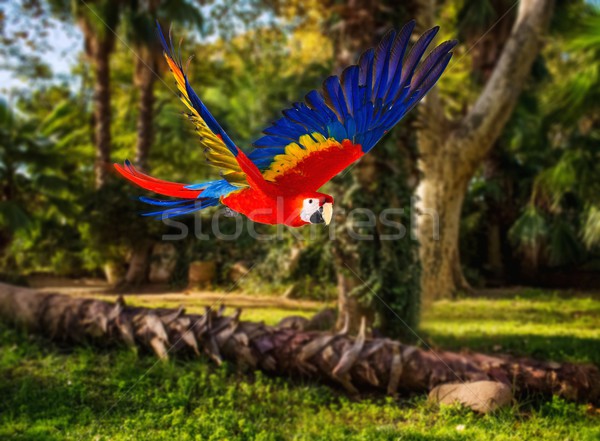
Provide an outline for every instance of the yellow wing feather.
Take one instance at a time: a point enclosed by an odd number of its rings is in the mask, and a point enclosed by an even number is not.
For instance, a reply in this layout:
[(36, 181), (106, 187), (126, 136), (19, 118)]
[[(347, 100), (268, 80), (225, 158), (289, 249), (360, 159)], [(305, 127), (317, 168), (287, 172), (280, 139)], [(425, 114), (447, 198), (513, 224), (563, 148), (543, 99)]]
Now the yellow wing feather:
[(221, 170), (221, 176), (233, 185), (242, 186), (248, 186), (246, 178), (237, 161), (220, 137), (213, 133), (196, 109), (193, 106), (189, 98), (186, 88), (186, 80), (183, 71), (173, 59), (165, 52), (165, 57), (171, 71), (176, 81), (177, 87), (180, 93), (180, 98), (189, 111), (188, 117), (195, 127), (205, 148), (204, 152), (207, 162)]
[(268, 181), (275, 181), (277, 177), (296, 167), (298, 163), (302, 161), (314, 152), (334, 147), (341, 147), (341, 144), (333, 138), (326, 138), (322, 135), (316, 132), (311, 134), (302, 135), (297, 142), (292, 142), (285, 147), (285, 153), (275, 156), (269, 168), (263, 172), (264, 179)]

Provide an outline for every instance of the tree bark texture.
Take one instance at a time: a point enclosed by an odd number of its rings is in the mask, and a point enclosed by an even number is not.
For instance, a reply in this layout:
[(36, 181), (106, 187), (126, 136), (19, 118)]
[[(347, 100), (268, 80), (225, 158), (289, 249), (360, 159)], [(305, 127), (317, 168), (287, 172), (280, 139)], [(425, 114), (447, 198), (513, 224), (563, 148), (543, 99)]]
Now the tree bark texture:
[[(148, 160), (154, 138), (154, 106), (155, 102), (154, 91), (154, 85), (157, 77), (158, 65), (158, 55), (162, 51), (155, 45), (138, 45), (136, 49), (134, 82), (139, 91), (137, 123), (137, 137), (135, 151), (135, 163), (137, 168), (143, 171), (148, 171)], [(128, 285), (138, 286), (147, 281), (149, 269), (152, 243), (145, 241), (132, 249), (127, 272), (123, 281)]]
[(72, 343), (91, 342), (104, 345), (120, 343), (147, 349), (164, 359), (172, 355), (198, 356), (203, 353), (219, 365), (224, 359), (245, 368), (258, 369), (277, 375), (316, 379), (339, 384), (352, 394), (364, 393), (395, 394), (411, 392), (425, 392), (440, 384), (486, 380), (500, 381), (512, 386), (517, 394), (557, 394), (571, 400), (599, 403), (600, 399), (600, 371), (594, 366), (555, 363), (478, 354), (428, 351), (387, 339), (369, 339), (364, 336), (364, 319), (358, 337), (348, 337), (346, 328), (337, 333), (296, 330), (240, 320), (240, 310), (226, 317), (222, 308), (217, 311), (207, 308), (205, 315), (186, 314), (182, 308), (175, 310), (127, 307), (121, 299), (114, 303), (41, 292), (0, 283), (0, 318), (23, 325), (32, 331), (44, 334), (53, 339)]
[[(548, 25), (553, 9), (553, 0), (522, 0), (511, 32), (491, 75), (478, 99), (468, 113), (460, 121), (449, 121), (444, 116), (444, 111), (437, 95), (430, 92), (422, 109), (423, 128), (419, 132), (419, 148), (421, 155), (419, 166), (423, 173), (417, 192), (420, 199), (417, 232), (421, 246), (420, 255), (423, 269), (421, 283), (424, 304), (436, 299), (450, 297), (457, 291), (469, 288), (461, 269), (458, 247), (460, 216), (464, 197), (469, 181), (491, 149), (509, 119), (542, 44), (542, 38)], [(430, 21), (433, 14), (433, 1), (423, 0), (423, 21)], [(436, 240), (432, 234), (437, 221), (439, 233)]]
[(127, 286), (138, 286), (147, 281), (151, 257), (151, 252), (153, 244), (150, 240), (142, 240), (138, 245), (131, 250), (131, 254), (129, 260), (129, 265), (123, 281)]
[(107, 49), (103, 45), (96, 54), (96, 60), (95, 71), (96, 75), (95, 92), (95, 104), (94, 113), (95, 117), (96, 157), (95, 169), (96, 187), (100, 189), (106, 182), (111, 152), (111, 127), (110, 72), (109, 61), (110, 55)]
[(140, 95), (138, 107), (137, 128), (137, 138), (135, 154), (135, 163), (138, 168), (143, 171), (147, 171), (148, 163), (148, 158), (152, 145), (154, 137), (153, 123), (154, 117), (154, 85), (157, 77), (158, 65), (155, 50), (159, 53), (161, 52), (152, 45), (149, 47), (141, 46), (137, 47), (137, 53), (134, 77), (134, 81), (139, 90)]
[(85, 51), (87, 56), (93, 65), (95, 75), (93, 116), (94, 126), (94, 139), (96, 150), (94, 167), (96, 188), (102, 188), (106, 182), (109, 171), (111, 148), (111, 103), (110, 80), (110, 56), (114, 48), (115, 38), (113, 32), (103, 32), (101, 36), (85, 16), (77, 20), (84, 35)]

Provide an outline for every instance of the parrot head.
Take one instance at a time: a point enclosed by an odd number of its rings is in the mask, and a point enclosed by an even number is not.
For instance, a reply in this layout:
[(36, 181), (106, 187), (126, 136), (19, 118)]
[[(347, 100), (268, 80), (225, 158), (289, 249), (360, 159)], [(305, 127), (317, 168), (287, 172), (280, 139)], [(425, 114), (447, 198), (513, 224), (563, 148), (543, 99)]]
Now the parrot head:
[(300, 219), (305, 223), (314, 224), (319, 224), (323, 223), (328, 226), (331, 221), (333, 213), (333, 199), (331, 196), (320, 193), (311, 193), (313, 194), (304, 195), (298, 200), (301, 201)]

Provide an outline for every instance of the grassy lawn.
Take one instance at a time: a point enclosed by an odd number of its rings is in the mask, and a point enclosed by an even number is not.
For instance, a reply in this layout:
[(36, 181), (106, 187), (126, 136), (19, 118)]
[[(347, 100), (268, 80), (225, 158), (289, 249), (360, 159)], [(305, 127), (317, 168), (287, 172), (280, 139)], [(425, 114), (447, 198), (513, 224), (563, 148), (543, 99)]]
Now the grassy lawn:
[(569, 296), (565, 293), (543, 291), (530, 289), (519, 292), (496, 295), (492, 298), (486, 297), (437, 302), (430, 310), (425, 312), (422, 325), (422, 332), (433, 346), (454, 349), (469, 348), (477, 351), (506, 353), (556, 361), (589, 362), (600, 365), (600, 296), (582, 295)]
[[(143, 439), (219, 439), (393, 440), (530, 440), (600, 440), (600, 413), (595, 409), (557, 399), (544, 403), (533, 398), (494, 415), (481, 416), (457, 407), (438, 408), (427, 403), (424, 397), (405, 397), (398, 402), (388, 399), (351, 400), (337, 390), (310, 382), (267, 377), (260, 373), (239, 373), (230, 364), (218, 369), (205, 360), (157, 362), (151, 355), (134, 353), (125, 349), (65, 348), (38, 336), (31, 336), (0, 324), (0, 439), (98, 439), (132, 440)], [(437, 303), (424, 315), (421, 334), (430, 343), (438, 347), (458, 349), (467, 348), (489, 352), (505, 352), (561, 361), (565, 360), (600, 363), (600, 302), (588, 296), (566, 297), (556, 293), (527, 290), (522, 292)], [(295, 302), (276, 299), (261, 299), (253, 304), (252, 298), (234, 293), (224, 298), (227, 304), (246, 307), (243, 318), (274, 323), (289, 314), (310, 315), (324, 305), (314, 302)], [(212, 297), (191, 295), (184, 298), (157, 296), (128, 297), (129, 303), (150, 306), (175, 306), (184, 303), (191, 312), (213, 302)]]

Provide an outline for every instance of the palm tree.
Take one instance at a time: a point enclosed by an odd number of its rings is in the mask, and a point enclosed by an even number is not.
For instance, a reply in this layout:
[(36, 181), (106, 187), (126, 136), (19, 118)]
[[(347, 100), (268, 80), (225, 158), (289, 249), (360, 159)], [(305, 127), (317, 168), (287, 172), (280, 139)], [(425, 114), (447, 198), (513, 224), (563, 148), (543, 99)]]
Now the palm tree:
[(154, 112), (154, 85), (157, 79), (160, 79), (160, 72), (164, 66), (162, 52), (156, 32), (157, 20), (161, 19), (187, 26), (194, 26), (202, 30), (203, 18), (201, 11), (195, 6), (185, 1), (172, 1), (151, 0), (147, 1), (135, 1), (130, 4), (125, 12), (123, 25), (127, 39), (132, 43), (135, 67), (134, 72), (134, 83), (139, 91), (139, 97), (137, 123), (137, 140), (135, 152), (135, 165), (142, 170), (146, 170), (148, 166), (148, 158), (154, 138), (153, 124)]
[(83, 2), (73, 2), (65, 0), (50, 0), (50, 5), (54, 13), (65, 20), (69, 16), (79, 27), (83, 33), (85, 53), (93, 67), (95, 78), (94, 86), (93, 111), (94, 141), (96, 151), (94, 168), (96, 189), (105, 185), (111, 160), (111, 102), (110, 79), (110, 58), (115, 46), (116, 33), (122, 11), (127, 2), (120, 1), (102, 0)]
[[(155, 105), (154, 86), (161, 70), (162, 52), (156, 32), (156, 24), (158, 19), (163, 16), (178, 23), (202, 25), (202, 15), (198, 8), (185, 1), (170, 1), (151, 0), (131, 2), (124, 14), (124, 26), (128, 40), (132, 43), (134, 55), (134, 83), (139, 91), (139, 96), (137, 122), (137, 134), (135, 150), (135, 165), (142, 170), (147, 170), (149, 156), (154, 139), (154, 119)], [(123, 281), (128, 284), (137, 285), (145, 281), (152, 243), (148, 240), (140, 242), (132, 251), (128, 270)]]
[[(178, 354), (195, 357), (205, 354), (218, 365), (227, 360), (243, 368), (260, 369), (270, 374), (301, 378), (313, 378), (342, 386), (350, 394), (386, 394), (395, 396), (405, 391), (423, 393), (441, 384), (490, 380), (504, 383), (519, 395), (552, 397), (555, 393), (569, 400), (591, 403), (600, 401), (600, 370), (594, 365), (561, 364), (504, 356), (489, 356), (477, 353), (461, 354), (443, 351), (433, 352), (388, 339), (370, 339), (365, 337), (365, 323), (363, 319), (357, 338), (349, 337), (347, 327), (336, 333), (300, 329), (284, 326), (286, 319), (278, 326), (240, 320), (241, 309), (226, 317), (222, 308), (217, 311), (206, 308), (205, 314), (186, 314), (183, 308), (176, 310), (127, 307), (121, 297), (115, 304), (99, 300), (47, 293), (0, 284), (0, 319), (17, 324), (64, 342), (106, 345), (120, 343), (152, 351), (163, 360)], [(493, 401), (474, 399), (469, 405), (480, 412), (495, 407)], [(473, 393), (467, 384), (467, 392)]]

